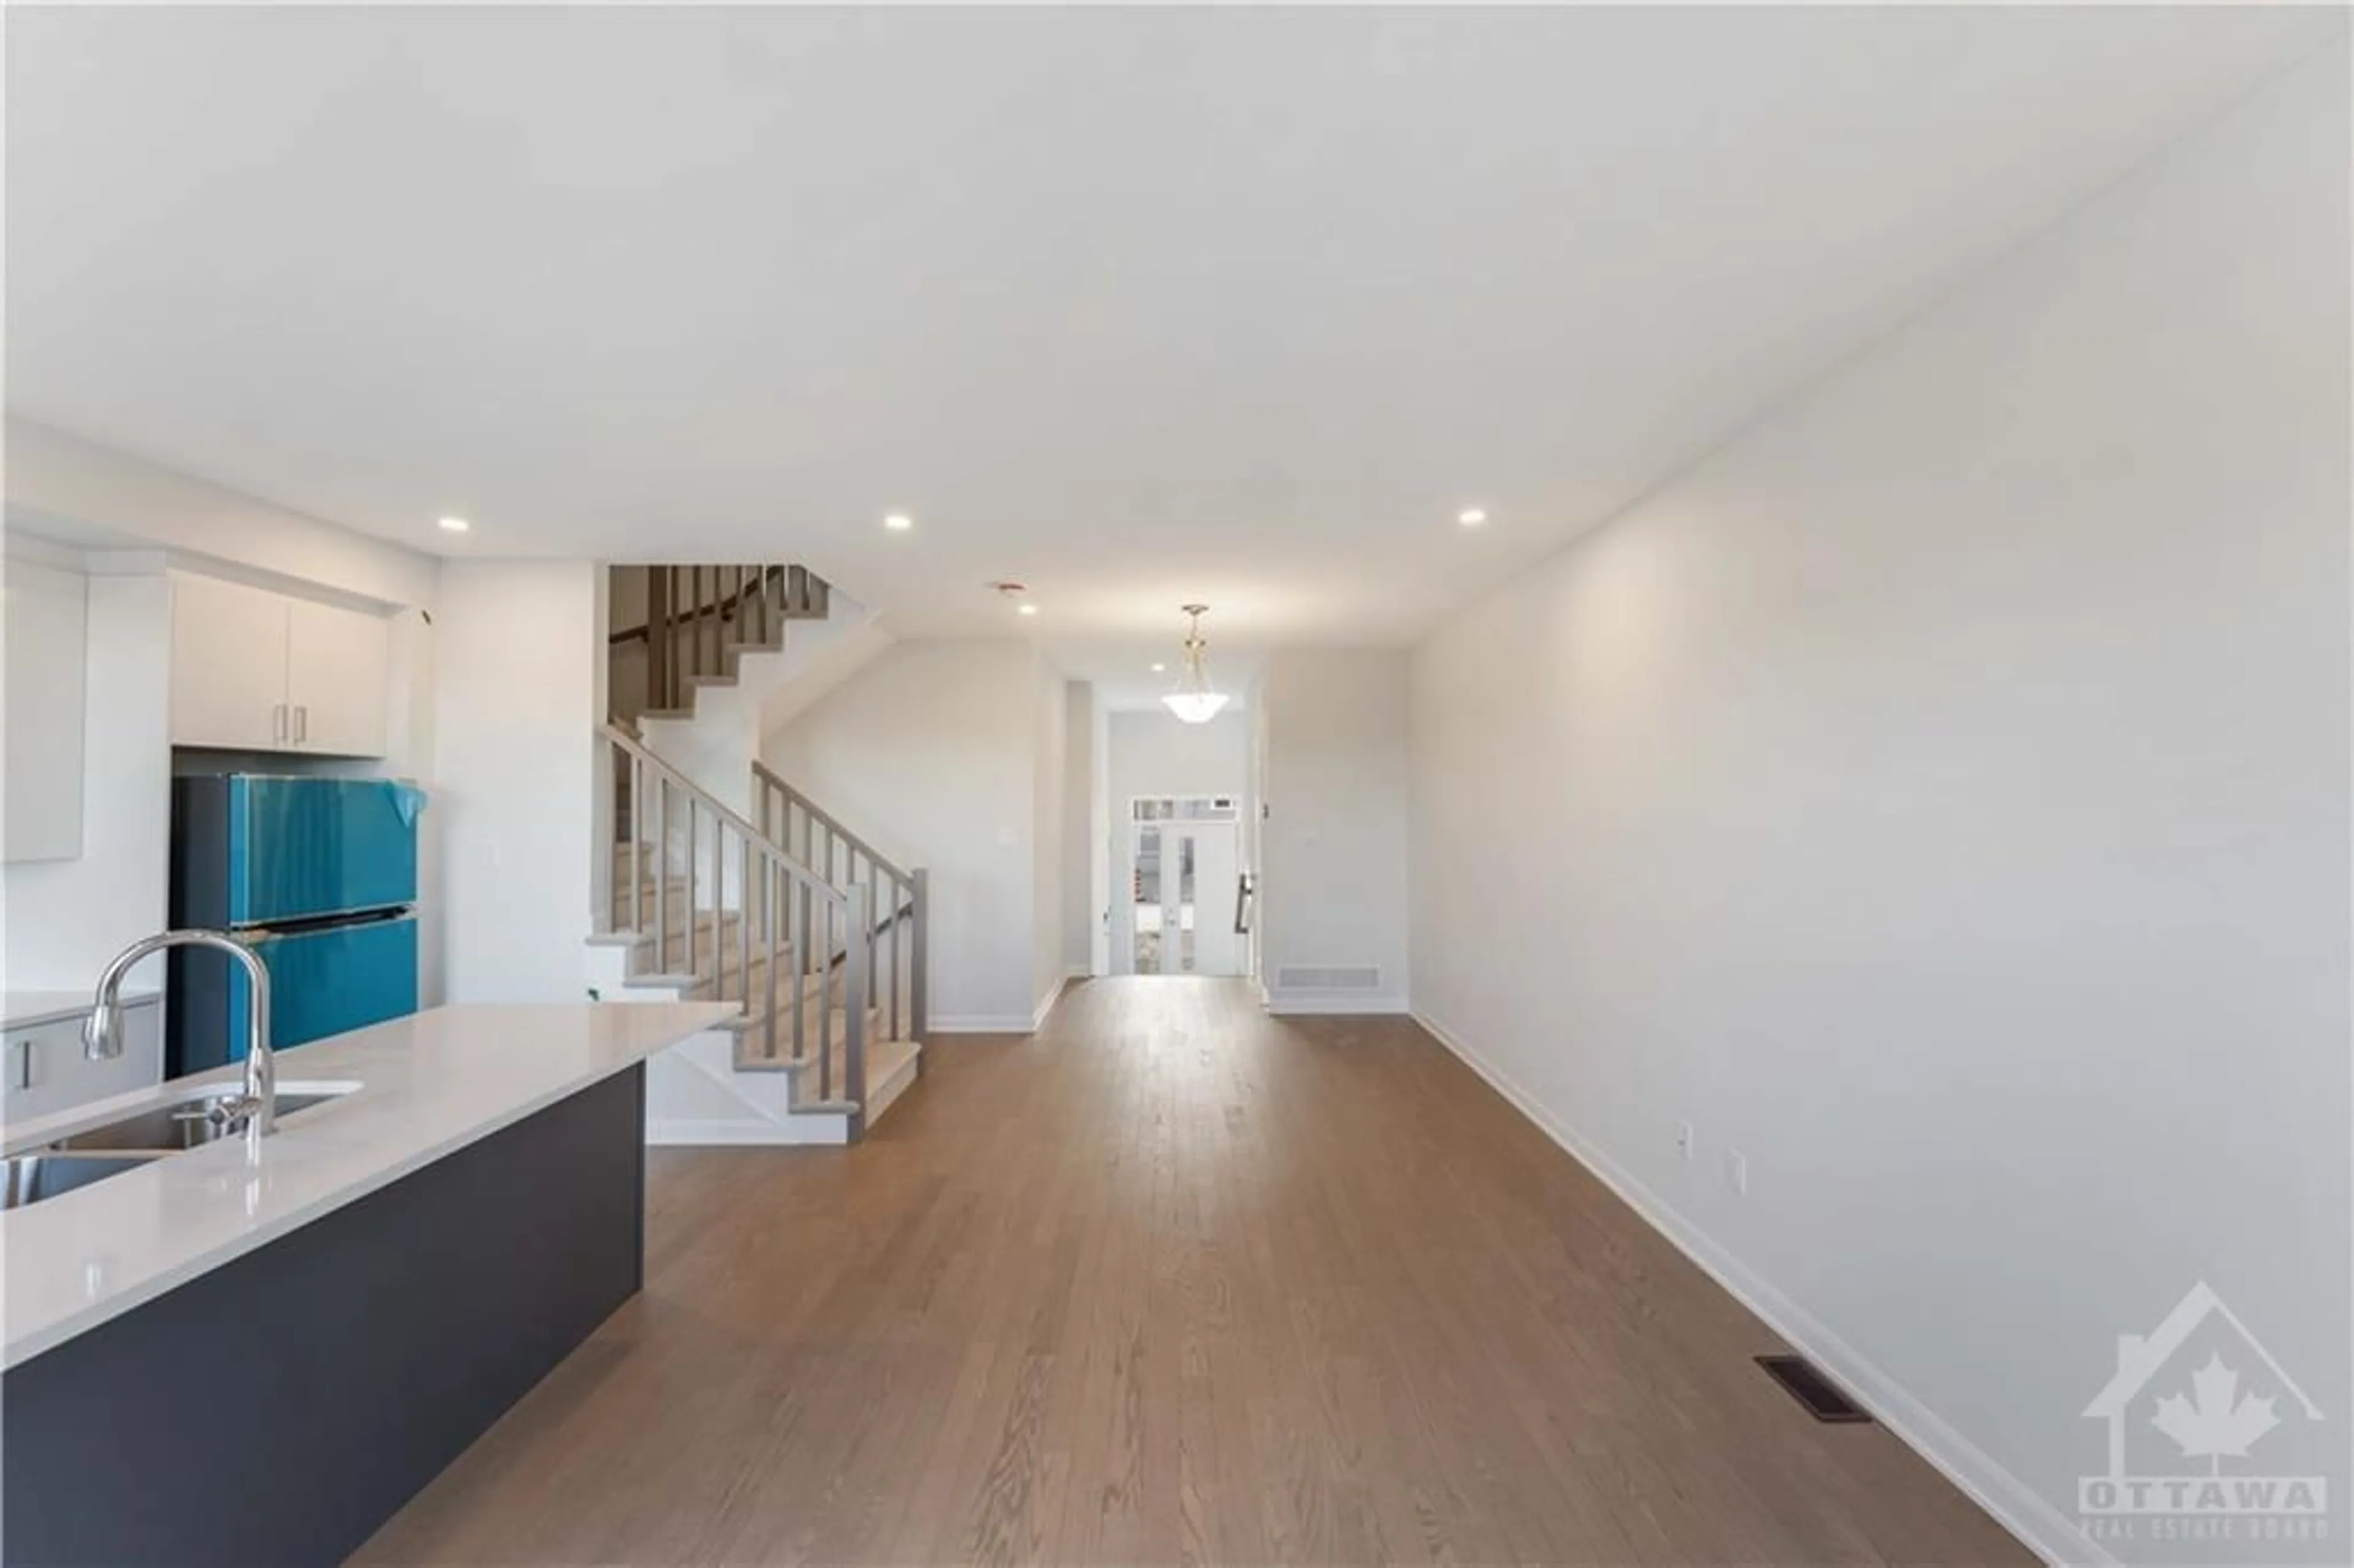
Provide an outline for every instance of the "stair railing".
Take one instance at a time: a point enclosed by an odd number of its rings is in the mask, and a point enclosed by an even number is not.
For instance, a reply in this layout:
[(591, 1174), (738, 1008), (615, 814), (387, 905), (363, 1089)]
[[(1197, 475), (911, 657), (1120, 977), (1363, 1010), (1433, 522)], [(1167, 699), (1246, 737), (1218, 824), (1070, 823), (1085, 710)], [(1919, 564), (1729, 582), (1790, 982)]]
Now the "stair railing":
[(763, 833), (838, 889), (866, 888), (879, 963), (870, 971), (873, 1004), (885, 1012), (891, 1039), (928, 1039), (928, 873), (925, 868), (903, 869), (756, 758), (752, 765), (755, 794), (754, 814)]
[(674, 713), (691, 708), (694, 687), (734, 674), (734, 658), (743, 646), (773, 647), (786, 620), (824, 615), (830, 592), (827, 583), (801, 566), (717, 565), (646, 565), (646, 617), (642, 623), (610, 632), (610, 646), (642, 640), (646, 645), (647, 710)]
[(767, 1061), (779, 1062), (780, 1048), (818, 1072), (818, 1101), (835, 1102), (833, 969), (840, 965), (842, 983), (840, 1099), (850, 1107), (853, 1137), (864, 1130), (869, 1010), (850, 1001), (873, 991), (876, 939), (870, 885), (837, 885), (683, 775), (620, 726), (608, 723), (600, 735), (623, 795), (612, 821), (612, 928), (620, 933), (652, 931), (654, 971), (701, 978), (707, 959), (712, 996), (763, 1013), (757, 1050)]

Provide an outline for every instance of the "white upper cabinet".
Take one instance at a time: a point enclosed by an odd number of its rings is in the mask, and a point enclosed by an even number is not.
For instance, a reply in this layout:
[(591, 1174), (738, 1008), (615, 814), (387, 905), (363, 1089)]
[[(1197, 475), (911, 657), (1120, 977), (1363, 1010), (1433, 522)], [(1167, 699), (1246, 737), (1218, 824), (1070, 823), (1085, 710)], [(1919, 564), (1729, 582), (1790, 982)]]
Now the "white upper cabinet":
[(0, 857), (11, 862), (78, 858), (81, 851), (86, 664), (86, 580), (78, 574), (11, 558), (0, 603), (0, 674), (5, 674), (5, 779), (0, 779), (5, 817), (0, 820)]
[(172, 744), (178, 746), (370, 757), (383, 756), (387, 742), (389, 628), (383, 619), (213, 578), (176, 574), (173, 577)]
[(287, 688), (294, 741), (298, 748), (352, 757), (380, 757), (387, 751), (390, 651), (389, 625), (384, 619), (298, 599), (291, 604)]
[(288, 599), (246, 585), (177, 574), (172, 580), (172, 741), (175, 745), (261, 750), (291, 746), (291, 727), (286, 711)]

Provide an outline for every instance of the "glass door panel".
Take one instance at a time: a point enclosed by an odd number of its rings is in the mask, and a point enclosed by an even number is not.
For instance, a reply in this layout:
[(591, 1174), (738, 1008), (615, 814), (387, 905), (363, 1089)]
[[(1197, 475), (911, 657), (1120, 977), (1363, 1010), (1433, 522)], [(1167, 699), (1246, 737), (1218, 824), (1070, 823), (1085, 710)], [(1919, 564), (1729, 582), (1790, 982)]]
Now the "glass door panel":
[(1195, 832), (1190, 829), (1179, 829), (1174, 832), (1178, 867), (1176, 896), (1164, 922), (1172, 938), (1176, 961), (1171, 972), (1193, 973), (1196, 968), (1197, 845)]
[(1161, 973), (1162, 933), (1162, 879), (1161, 875), (1162, 831), (1159, 826), (1140, 824), (1134, 834), (1135, 852), (1131, 875), (1132, 895), (1133, 973), (1155, 974)]

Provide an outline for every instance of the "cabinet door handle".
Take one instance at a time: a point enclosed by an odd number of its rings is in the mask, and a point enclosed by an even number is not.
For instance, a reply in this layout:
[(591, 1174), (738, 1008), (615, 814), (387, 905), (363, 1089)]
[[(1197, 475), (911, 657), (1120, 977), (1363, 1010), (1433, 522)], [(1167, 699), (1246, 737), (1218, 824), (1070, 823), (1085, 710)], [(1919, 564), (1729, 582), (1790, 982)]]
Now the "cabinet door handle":
[(294, 707), (294, 740), (299, 743), (307, 740), (307, 705), (299, 705)]
[(286, 705), (271, 705), (271, 733), (273, 741), (283, 741), (286, 737)]
[(15, 1042), (20, 1055), (15, 1086), (21, 1090), (29, 1090), (33, 1083), (32, 1057), (35, 1041), (29, 1037)]

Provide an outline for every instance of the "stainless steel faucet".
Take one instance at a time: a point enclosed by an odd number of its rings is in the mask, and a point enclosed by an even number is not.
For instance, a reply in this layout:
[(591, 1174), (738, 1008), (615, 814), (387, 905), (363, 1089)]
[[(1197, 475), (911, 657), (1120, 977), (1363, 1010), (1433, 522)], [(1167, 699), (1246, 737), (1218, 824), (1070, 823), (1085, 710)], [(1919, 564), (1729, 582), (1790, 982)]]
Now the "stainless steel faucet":
[(175, 946), (197, 945), (222, 950), (242, 964), (249, 981), (249, 1028), (243, 1093), (234, 1099), (215, 1102), (213, 1114), (228, 1120), (244, 1119), (249, 1142), (275, 1131), (275, 1066), (270, 1044), (270, 972), (251, 946), (227, 933), (205, 929), (177, 929), (143, 938), (122, 950), (107, 965), (97, 984), (93, 1007), (83, 1026), (85, 1056), (93, 1061), (119, 1056), (122, 1053), (120, 989), (129, 971), (146, 957)]

